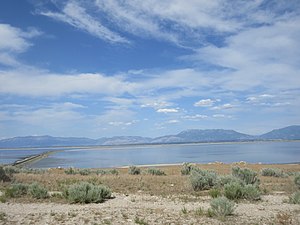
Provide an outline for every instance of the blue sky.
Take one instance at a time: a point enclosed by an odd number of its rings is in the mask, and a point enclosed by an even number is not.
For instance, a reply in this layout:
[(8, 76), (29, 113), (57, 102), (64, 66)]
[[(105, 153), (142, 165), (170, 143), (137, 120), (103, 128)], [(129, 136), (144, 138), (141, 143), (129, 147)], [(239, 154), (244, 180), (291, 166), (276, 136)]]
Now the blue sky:
[(300, 0), (266, 0), (244, 1), (218, 0), (200, 0), (194, 1), (168, 0), (164, 1), (154, 0), (127, 0), (93, 0), (89, 1), (77, 0), (1, 0), (0, 5), (0, 138), (29, 135), (72, 136), (97, 138), (106, 136), (135, 135), (154, 137), (169, 134), (175, 134), (186, 129), (207, 129), (216, 128), (231, 129), (250, 134), (260, 134), (273, 129), (300, 123)]

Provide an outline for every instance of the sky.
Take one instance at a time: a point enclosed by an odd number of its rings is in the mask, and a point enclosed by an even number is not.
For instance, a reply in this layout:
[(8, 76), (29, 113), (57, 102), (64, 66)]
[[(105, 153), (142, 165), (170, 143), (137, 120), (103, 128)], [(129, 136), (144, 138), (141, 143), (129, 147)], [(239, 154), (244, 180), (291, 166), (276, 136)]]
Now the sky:
[(256, 0), (250, 1), (208, 0), (150, 0), (109, 0), (0, 0), (0, 139), (17, 136), (42, 135), (84, 137), (95, 138), (117, 136), (141, 136), (154, 137), (171, 134), (175, 134), (187, 129), (230, 129), (249, 134), (261, 134), (277, 128), (300, 124), (300, 0)]

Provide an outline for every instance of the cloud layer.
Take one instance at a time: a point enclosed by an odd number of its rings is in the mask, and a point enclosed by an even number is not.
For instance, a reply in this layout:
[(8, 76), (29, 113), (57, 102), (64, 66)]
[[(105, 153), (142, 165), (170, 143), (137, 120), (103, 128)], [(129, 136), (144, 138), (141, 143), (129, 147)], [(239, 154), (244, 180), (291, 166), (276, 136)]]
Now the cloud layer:
[[(9, 129), (20, 124), (33, 125), (38, 132), (47, 132), (46, 128), (41, 126), (42, 121), (51, 121), (54, 130), (62, 129), (62, 133), (78, 119), (83, 132), (78, 129), (74, 135), (102, 136), (100, 134), (123, 134), (121, 130), (125, 130), (130, 134), (137, 134), (141, 131), (155, 136), (158, 129), (163, 129), (161, 134), (172, 133), (188, 128), (207, 128), (216, 127), (231, 128), (254, 133), (275, 128), (273, 121), (277, 121), (279, 127), (300, 122), (298, 115), (300, 104), (300, 64), (300, 1), (265, 1), (261, 0), (241, 2), (231, 1), (155, 1), (123, 1), (115, 0), (107, 1), (97, 0), (88, 3), (80, 0), (60, 1), (51, 0), (36, 6), (34, 16), (44, 18), (52, 25), (58, 23), (71, 27), (73, 32), (95, 37), (91, 46), (99, 46), (94, 51), (109, 51), (117, 46), (121, 55), (131, 51), (144, 51), (145, 57), (152, 49), (152, 44), (168, 50), (165, 46), (180, 52), (174, 59), (176, 66), (136, 68), (135, 59), (128, 56), (128, 62), (131, 66), (130, 70), (117, 70), (107, 73), (93, 70), (78, 71), (76, 63), (65, 71), (57, 72), (25, 63), (20, 56), (24, 59), (28, 51), (35, 48), (35, 38), (44, 39), (44, 34), (53, 35), (60, 41), (59, 34), (48, 33), (47, 27), (18, 27), (6, 23), (0, 24), (0, 94), (2, 98), (0, 112), (0, 120), (4, 128)], [(60, 60), (72, 61), (72, 54)], [(12, 130), (10, 134), (2, 132), (1, 136), (14, 135)], [(261, 127), (245, 129), (259, 123)], [(160, 55), (168, 55), (165, 51)]]

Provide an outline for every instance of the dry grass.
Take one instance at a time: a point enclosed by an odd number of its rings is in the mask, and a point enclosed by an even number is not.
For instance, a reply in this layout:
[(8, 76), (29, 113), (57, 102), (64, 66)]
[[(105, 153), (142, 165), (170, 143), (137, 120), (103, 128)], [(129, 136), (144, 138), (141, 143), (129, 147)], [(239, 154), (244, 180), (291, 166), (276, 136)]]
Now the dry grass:
[[(118, 169), (119, 175), (98, 175), (94, 174), (88, 175), (69, 175), (65, 174), (63, 169), (49, 169), (46, 173), (40, 174), (15, 174), (14, 177), (15, 181), (25, 183), (38, 182), (47, 187), (49, 191), (55, 191), (62, 190), (63, 187), (79, 181), (86, 181), (98, 184), (103, 184), (111, 188), (112, 191), (117, 193), (130, 194), (140, 192), (147, 194), (159, 196), (188, 195), (206, 195), (207, 192), (193, 192), (189, 181), (188, 176), (182, 176), (180, 172), (182, 166), (160, 166), (155, 168), (160, 169), (166, 173), (166, 176), (154, 176), (145, 174), (139, 175), (129, 175), (127, 167)], [(268, 193), (279, 192), (285, 192), (286, 194), (290, 194), (297, 190), (292, 177), (282, 178), (260, 176), (261, 182), (261, 188)], [(277, 168), (281, 169), (285, 172), (295, 172), (300, 171), (300, 164), (273, 165), (251, 164), (246, 164), (240, 163), (239, 167), (246, 167), (254, 170), (258, 172), (263, 168)], [(237, 164), (227, 164), (216, 163), (212, 164), (203, 164), (195, 165), (203, 169), (216, 171), (219, 174), (230, 174), (232, 166)], [(142, 170), (146, 170), (148, 168), (142, 168)]]

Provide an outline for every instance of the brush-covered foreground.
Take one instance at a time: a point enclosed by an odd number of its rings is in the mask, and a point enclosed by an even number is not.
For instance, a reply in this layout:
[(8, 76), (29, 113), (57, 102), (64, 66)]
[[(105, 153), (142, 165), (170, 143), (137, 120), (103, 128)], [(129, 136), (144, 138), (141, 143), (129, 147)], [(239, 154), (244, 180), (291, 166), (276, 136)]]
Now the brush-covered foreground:
[[(38, 170), (17, 170), (13, 168), (6, 168), (5, 180), (0, 181), (0, 224), (83, 224), (234, 224), (300, 224), (299, 180), (300, 164), (274, 165), (249, 164), (243, 163), (231, 164), (213, 163), (200, 165), (189, 164), (173, 166), (142, 167), (134, 168), (139, 173), (133, 173), (133, 168), (107, 169), (60, 169)], [(39, 195), (35, 195), (37, 191)]]

